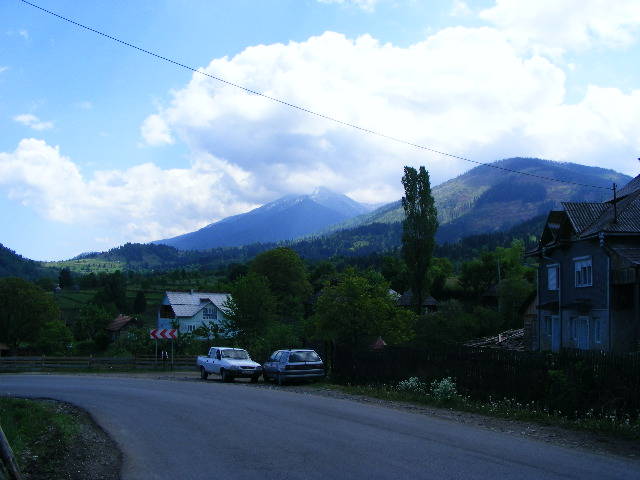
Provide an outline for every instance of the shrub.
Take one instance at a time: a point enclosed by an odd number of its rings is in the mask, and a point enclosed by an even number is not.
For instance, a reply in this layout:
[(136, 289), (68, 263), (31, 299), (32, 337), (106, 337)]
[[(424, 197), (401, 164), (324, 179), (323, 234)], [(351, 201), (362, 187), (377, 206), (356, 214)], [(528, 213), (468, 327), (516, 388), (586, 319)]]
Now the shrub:
[(399, 382), (397, 387), (398, 391), (417, 394), (426, 394), (428, 389), (427, 388), (427, 384), (419, 379), (418, 377), (410, 377), (409, 379), (403, 380)]
[(452, 377), (446, 377), (440, 380), (434, 380), (431, 384), (430, 392), (431, 396), (436, 403), (443, 404), (447, 404), (451, 403), (458, 398), (458, 394), (455, 381)]

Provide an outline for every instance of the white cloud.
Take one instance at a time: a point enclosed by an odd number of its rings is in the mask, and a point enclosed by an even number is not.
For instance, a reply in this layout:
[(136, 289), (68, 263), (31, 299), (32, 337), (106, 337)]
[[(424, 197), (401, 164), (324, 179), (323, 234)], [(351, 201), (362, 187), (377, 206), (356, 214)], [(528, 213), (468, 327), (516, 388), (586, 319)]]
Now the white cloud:
[(332, 4), (337, 4), (354, 5), (366, 11), (374, 11), (375, 7), (379, 0), (317, 0), (321, 3)]
[(14, 121), (38, 131), (50, 129), (54, 126), (53, 122), (48, 121), (46, 122), (41, 121), (38, 117), (32, 114), (21, 114), (14, 117)]
[(77, 108), (84, 110), (90, 110), (94, 107), (93, 106), (92, 102), (88, 101), (80, 101), (75, 104)]
[(453, 4), (450, 13), (453, 17), (467, 16), (471, 15), (473, 12), (466, 2), (462, 0), (453, 0)]
[[(520, 155), (544, 156), (552, 159), (609, 166), (632, 174), (636, 170), (635, 155), (640, 137), (638, 93), (607, 90), (610, 102), (602, 101), (602, 90), (594, 86), (583, 100), (572, 106), (565, 101), (565, 71), (542, 56), (521, 53), (502, 31), (491, 28), (457, 28), (444, 29), (422, 42), (403, 48), (381, 43), (367, 35), (351, 40), (340, 34), (328, 32), (303, 42), (250, 47), (233, 58), (216, 58), (203, 70), (228, 80), (327, 115), (409, 141), (485, 161)], [(175, 139), (186, 143), (194, 154), (208, 153), (223, 158), (259, 179), (267, 192), (287, 193), (308, 191), (320, 184), (351, 195), (360, 201), (377, 202), (398, 199), (401, 193), (400, 177), (404, 164), (426, 164), (436, 184), (473, 166), (467, 163), (408, 147), (296, 111), (255, 95), (250, 95), (196, 73), (185, 87), (172, 93), (172, 100), (144, 122), (156, 126), (146, 140), (153, 145)]]
[(480, 16), (502, 29), (521, 46), (539, 45), (551, 53), (561, 53), (567, 50), (582, 50), (598, 45), (613, 47), (627, 46), (636, 41), (640, 28), (640, 1), (634, 0), (496, 0), (496, 5), (481, 12)]
[(174, 142), (169, 129), (164, 120), (160, 115), (151, 115), (146, 118), (141, 126), (141, 134), (147, 144), (157, 146), (165, 144), (171, 144)]
[(162, 169), (151, 163), (137, 165), (125, 170), (96, 171), (91, 178), (85, 178), (75, 162), (60, 154), (59, 148), (37, 139), (23, 139), (14, 152), (0, 153), (0, 187), (6, 191), (9, 198), (32, 208), (46, 218), (54, 221), (79, 225), (106, 225), (120, 241), (149, 241), (183, 233), (228, 215), (245, 211), (257, 205), (238, 199), (238, 189), (253, 189), (251, 175), (212, 156), (202, 154), (189, 168)]
[(8, 70), (10, 68), (6, 66), (1, 66), (0, 64), (0, 74)]
[(25, 40), (29, 40), (29, 33), (26, 29), (22, 29), (18, 31), (18, 35), (19, 35), (25, 39)]

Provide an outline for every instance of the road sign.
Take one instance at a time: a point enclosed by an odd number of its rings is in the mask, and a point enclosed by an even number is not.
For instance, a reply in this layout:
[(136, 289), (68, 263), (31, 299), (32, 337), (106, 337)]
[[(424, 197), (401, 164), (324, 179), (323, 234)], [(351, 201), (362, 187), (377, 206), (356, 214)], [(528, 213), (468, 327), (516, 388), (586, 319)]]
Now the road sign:
[(150, 338), (155, 339), (177, 339), (177, 329), (152, 329), (150, 332)]

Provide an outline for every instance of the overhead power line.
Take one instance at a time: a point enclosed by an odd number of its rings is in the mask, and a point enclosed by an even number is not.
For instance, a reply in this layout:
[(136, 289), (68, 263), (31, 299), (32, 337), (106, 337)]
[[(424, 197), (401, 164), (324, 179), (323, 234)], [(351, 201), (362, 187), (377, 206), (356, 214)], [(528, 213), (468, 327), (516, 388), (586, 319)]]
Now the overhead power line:
[(459, 155), (453, 154), (409, 141), (329, 116), (289, 102), (227, 80), (221, 77), (213, 75), (196, 68), (125, 41), (80, 23), (25, 0), (19, 0), (23, 3), (71, 24), (99, 35), (118, 43), (182, 68), (207, 77), (227, 85), (261, 97), (311, 115), (376, 136), (409, 146), (444, 156), (503, 171), (545, 180), (591, 188), (611, 190), (611, 187), (579, 183), (512, 169), (494, 164), (490, 164), (470, 159)]

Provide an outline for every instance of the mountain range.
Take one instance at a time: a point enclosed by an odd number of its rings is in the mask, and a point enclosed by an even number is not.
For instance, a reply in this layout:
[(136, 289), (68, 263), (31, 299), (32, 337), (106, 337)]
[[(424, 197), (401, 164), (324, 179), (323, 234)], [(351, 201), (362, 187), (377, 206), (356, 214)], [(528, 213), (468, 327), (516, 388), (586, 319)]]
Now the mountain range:
[(172, 238), (152, 242), (175, 247), (181, 250), (201, 250), (219, 247), (229, 247), (246, 245), (254, 243), (264, 243), (288, 240), (313, 234), (327, 227), (371, 210), (369, 206), (359, 203), (344, 195), (333, 192), (328, 189), (320, 187), (308, 195), (289, 195), (264, 205), (249, 212), (229, 217), (206, 226), (199, 230)]
[[(619, 186), (626, 183), (632, 178), (609, 169), (531, 158), (510, 158), (475, 168), (432, 189), (440, 226), (437, 235), (438, 243), (453, 242), (465, 236), (506, 230), (520, 223), (559, 207), (562, 201), (604, 201), (611, 193), (606, 189), (616, 182)], [(169, 245), (182, 250), (202, 250), (211, 248), (293, 240), (300, 237), (327, 235), (337, 231), (379, 223), (390, 224), (402, 222), (404, 215), (400, 200), (382, 206), (374, 210), (347, 197), (322, 188), (309, 195), (287, 196), (244, 214), (229, 217), (191, 233), (154, 243)], [(552, 178), (559, 181), (544, 180), (540, 177)]]

